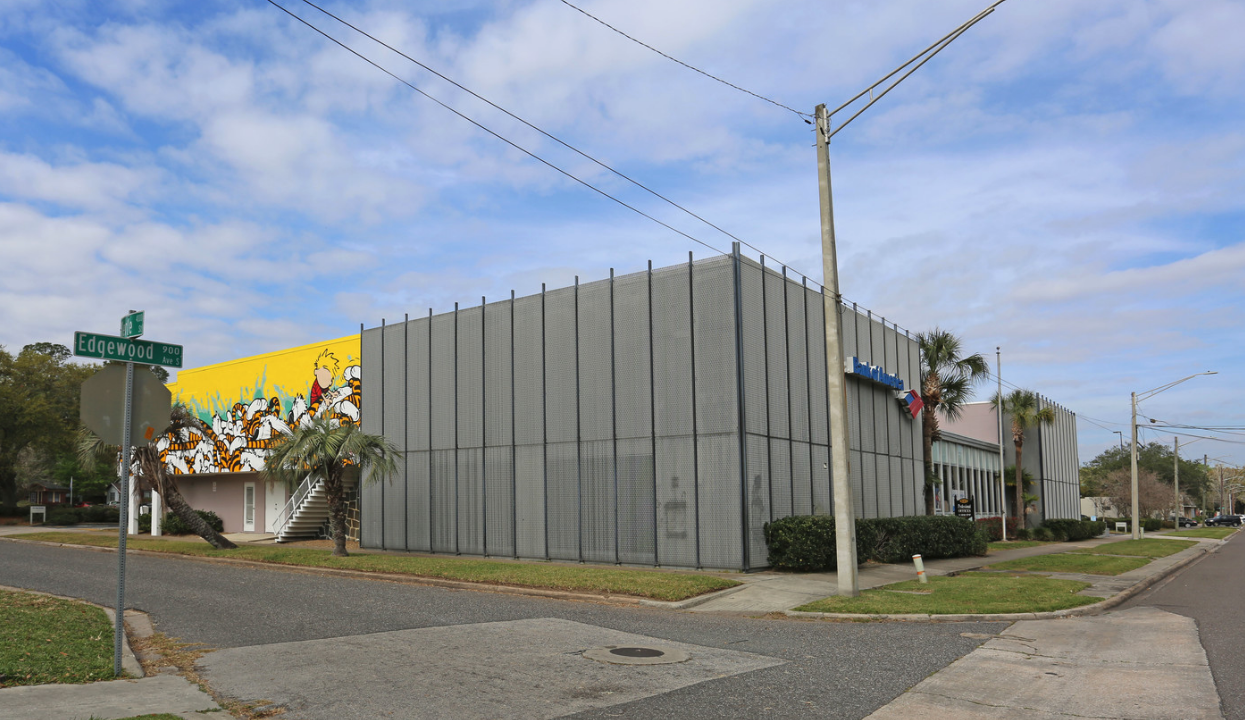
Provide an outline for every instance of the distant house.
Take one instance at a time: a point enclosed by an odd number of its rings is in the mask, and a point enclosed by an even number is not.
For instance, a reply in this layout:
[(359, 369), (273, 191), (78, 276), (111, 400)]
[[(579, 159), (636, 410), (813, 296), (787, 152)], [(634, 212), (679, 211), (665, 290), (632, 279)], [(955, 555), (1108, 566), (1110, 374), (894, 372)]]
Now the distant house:
[(31, 505), (52, 505), (69, 503), (69, 487), (48, 483), (30, 483), (29, 488), (29, 500)]

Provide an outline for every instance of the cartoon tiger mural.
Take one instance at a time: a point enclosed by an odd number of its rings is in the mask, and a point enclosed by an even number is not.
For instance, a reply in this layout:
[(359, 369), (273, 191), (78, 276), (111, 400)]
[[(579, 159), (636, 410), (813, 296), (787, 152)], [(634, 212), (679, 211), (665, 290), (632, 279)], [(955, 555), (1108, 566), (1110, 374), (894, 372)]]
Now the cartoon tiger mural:
[[(176, 387), (184, 378), (169, 386), (179, 400), (188, 403), (200, 418), (203, 430), (183, 430), (175, 437), (171, 432), (158, 439), (157, 448), (169, 472), (176, 474), (262, 472), (268, 449), (273, 447), (280, 435), (287, 434), (311, 418), (328, 417), (337, 423), (355, 424), (359, 423), (362, 400), (361, 366), (350, 363), (340, 370), (339, 353), (357, 362), (357, 349), (352, 356), (336, 347), (353, 340), (353, 348), (358, 348), (358, 335), (331, 343), (299, 348), (190, 372), (204, 373), (226, 368), (232, 373), (245, 372), (247, 363), (261, 373), (254, 386), (254, 398), (248, 402), (234, 401), (224, 410), (205, 410), (206, 398), (214, 398), (219, 408), (219, 388), (213, 388), (197, 375), (193, 377), (194, 394), (185, 399), (186, 388)], [(311, 364), (312, 378), (305, 392), (263, 393), (264, 386), (276, 376), (291, 360), (290, 353), (309, 358), (312, 351), (317, 351)], [(276, 386), (283, 392), (288, 385)]]

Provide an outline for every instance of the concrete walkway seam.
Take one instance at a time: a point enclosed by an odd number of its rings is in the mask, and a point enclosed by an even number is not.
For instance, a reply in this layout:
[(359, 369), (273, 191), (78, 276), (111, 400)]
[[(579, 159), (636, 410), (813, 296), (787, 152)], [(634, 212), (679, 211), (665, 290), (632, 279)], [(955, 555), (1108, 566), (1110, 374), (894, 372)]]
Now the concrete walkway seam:
[(1222, 543), (1211, 546), (1200, 545), (1183, 552), (1196, 551), (1193, 555), (1140, 580), (1132, 586), (1100, 602), (1062, 610), (1028, 613), (974, 614), (862, 614), (807, 612), (792, 610), (783, 611), (785, 615), (796, 618), (854, 622), (869, 621), (923, 622), (936, 623), (1000, 621), (1044, 620), (1096, 615), (1119, 605), (1165, 578), (1186, 567), (1209, 553), (1217, 551)]
[[(673, 606), (691, 602), (687, 607), (706, 602), (719, 594), (709, 594), (671, 603), (632, 596), (601, 594), (522, 587), (452, 580), (381, 572), (280, 564), (233, 558), (212, 558), (127, 548), (127, 554), (131, 554), (219, 564), (225, 564), (309, 574), (367, 579), (460, 590), (491, 592), (556, 599), (590, 601), (618, 605), (681, 609)], [(0, 536), (0, 541), (5, 541), (115, 553), (115, 548), (21, 539), (13, 536)], [(745, 583), (725, 590), (737, 591), (747, 587)]]
[[(104, 611), (108, 618), (110, 627), (115, 627), (116, 617), (113, 608), (96, 604), (83, 599), (57, 595), (49, 593), (8, 586), (0, 586), (0, 590), (37, 595), (75, 602), (98, 608)], [(130, 647), (129, 638), (130, 631), (122, 633), (122, 670), (138, 678), (144, 678), (145, 674), (140, 663)], [(127, 618), (138, 611), (126, 611)], [(128, 618), (125, 622), (129, 622)]]

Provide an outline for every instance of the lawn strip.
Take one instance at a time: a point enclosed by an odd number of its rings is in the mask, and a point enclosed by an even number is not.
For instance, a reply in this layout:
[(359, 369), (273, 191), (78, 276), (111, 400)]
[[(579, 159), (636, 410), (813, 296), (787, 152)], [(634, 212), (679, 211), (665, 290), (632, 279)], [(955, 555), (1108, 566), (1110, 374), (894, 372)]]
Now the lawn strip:
[(1004, 570), (1022, 570), (1036, 572), (1049, 572), (1072, 573), (1115, 576), (1142, 567), (1150, 562), (1149, 558), (1137, 557), (1120, 557), (1067, 553), (1059, 553), (1004, 561), (990, 564), (988, 568)]
[(1051, 543), (1039, 541), (1027, 541), (1014, 540), (1010, 541), (996, 541), (988, 543), (988, 552), (1030, 548), (1040, 546), (1051, 544)]
[[(406, 556), (356, 553), (346, 558), (332, 557), (328, 550), (266, 546), (246, 546), (231, 550), (217, 550), (201, 542), (142, 538), (129, 538), (126, 546), (134, 549), (210, 558), (231, 558), (285, 565), (355, 570), (521, 587), (634, 596), (666, 601), (678, 601), (738, 585), (738, 581), (712, 576), (649, 570), (583, 566), (541, 562), (503, 562), (473, 558)], [(21, 539), (115, 548), (118, 539), (108, 534), (50, 532), (23, 535)]]
[(1174, 540), (1155, 538), (1126, 540), (1102, 544), (1091, 548), (1080, 548), (1069, 552), (1080, 554), (1087, 554), (1157, 558), (1172, 555), (1196, 545), (1196, 541), (1186, 540)]
[(82, 603), (41, 595), (17, 592), (0, 591), (0, 688), (53, 683), (85, 683), (113, 679), (113, 625), (102, 609)]
[(983, 614), (1045, 612), (1081, 606), (1098, 602), (1101, 598), (1077, 595), (1089, 583), (1053, 579), (1041, 576), (967, 572), (954, 576), (930, 576), (928, 585), (912, 580), (863, 591), (859, 597), (831, 597), (801, 606), (795, 610), (809, 612), (877, 614)]
[(1183, 537), (1213, 539), (1222, 540), (1237, 532), (1236, 528), (1218, 527), (1213, 527), (1207, 528), (1203, 527), (1171, 532), (1166, 534), (1166, 537)]

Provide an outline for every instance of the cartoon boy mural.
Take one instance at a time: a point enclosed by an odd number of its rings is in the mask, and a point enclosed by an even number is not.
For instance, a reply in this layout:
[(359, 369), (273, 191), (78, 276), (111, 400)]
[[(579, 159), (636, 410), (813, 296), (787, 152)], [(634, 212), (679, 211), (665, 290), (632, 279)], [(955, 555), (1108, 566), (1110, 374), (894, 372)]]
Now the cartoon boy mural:
[[(331, 389), (333, 381), (339, 371), (339, 363), (335, 356), (330, 350), (326, 349), (314, 360), (314, 376), (310, 390), (309, 403), (313, 413), (323, 400), (325, 393)], [(334, 398), (329, 398), (329, 404), (333, 402)]]

